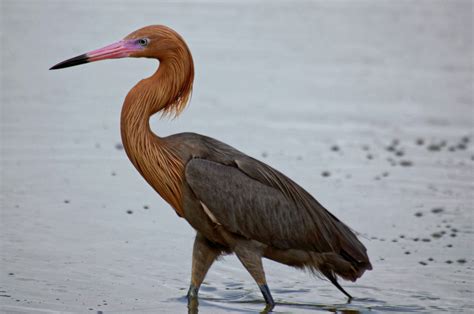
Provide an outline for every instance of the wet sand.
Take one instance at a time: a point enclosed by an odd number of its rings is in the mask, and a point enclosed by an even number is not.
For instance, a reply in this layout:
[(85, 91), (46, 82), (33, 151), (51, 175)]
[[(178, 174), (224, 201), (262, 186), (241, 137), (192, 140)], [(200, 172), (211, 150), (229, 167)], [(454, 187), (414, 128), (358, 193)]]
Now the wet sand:
[[(361, 234), (375, 268), (356, 283), (341, 283), (355, 298), (350, 304), (330, 283), (270, 261), (264, 261), (269, 285), (278, 304), (274, 312), (296, 313), (315, 312), (471, 312), (473, 307), (473, 208), (474, 172), (472, 3), (468, 1), (330, 1), (302, 2), (297, 6), (289, 2), (167, 2), (125, 1), (65, 3), (58, 1), (2, 1), (1, 186), (0, 241), (0, 311), (7, 313), (107, 312), (112, 313), (186, 313), (185, 294), (188, 288), (194, 230), (165, 204), (134, 170), (120, 144), (119, 117), (123, 97), (137, 81), (155, 71), (156, 62), (147, 60), (115, 60), (53, 72), (46, 70), (55, 63), (112, 42), (141, 26), (158, 23), (169, 25), (181, 33), (192, 50), (196, 66), (195, 90), (189, 107), (180, 118), (172, 121), (153, 119), (153, 129), (160, 135), (191, 131), (213, 136), (281, 170), (310, 192), (333, 213)], [(235, 257), (229, 255), (212, 267), (202, 288), (199, 310), (203, 313), (254, 313), (265, 307), (257, 287)]]

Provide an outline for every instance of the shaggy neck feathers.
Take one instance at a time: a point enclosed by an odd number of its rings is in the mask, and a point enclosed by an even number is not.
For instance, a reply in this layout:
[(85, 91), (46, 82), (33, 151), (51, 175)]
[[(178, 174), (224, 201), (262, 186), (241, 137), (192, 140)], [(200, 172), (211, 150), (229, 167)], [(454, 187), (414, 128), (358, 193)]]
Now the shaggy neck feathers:
[(122, 109), (121, 122), (121, 134), (124, 147), (130, 160), (147, 181), (176, 211), (178, 215), (183, 216), (181, 200), (181, 188), (184, 171), (184, 162), (167, 142), (152, 132), (149, 123), (149, 118), (154, 114), (160, 112), (164, 115), (177, 116), (182, 112), (190, 98), (194, 75), (193, 62), (191, 54), (182, 39), (176, 38), (179, 44), (165, 53), (160, 52), (160, 65), (157, 71), (150, 77), (140, 81), (127, 95)]

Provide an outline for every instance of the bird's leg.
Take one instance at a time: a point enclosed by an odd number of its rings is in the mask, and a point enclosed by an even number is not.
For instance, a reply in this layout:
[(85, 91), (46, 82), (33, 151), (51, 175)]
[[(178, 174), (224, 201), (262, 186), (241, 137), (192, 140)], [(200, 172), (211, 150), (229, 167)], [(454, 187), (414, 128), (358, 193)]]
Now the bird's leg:
[(258, 285), (262, 293), (264, 298), (267, 305), (264, 311), (271, 311), (275, 305), (274, 301), (267, 284), (263, 267), (262, 262), (262, 251), (247, 245), (244, 246), (236, 246), (234, 250), (237, 256), (241, 262), (254, 279)]
[(197, 232), (193, 248), (192, 269), (192, 274), (190, 287), (187, 294), (188, 302), (190, 302), (193, 300), (197, 300), (198, 294), (199, 289), (209, 269), (212, 264), (222, 252), (222, 251), (215, 247), (212, 247), (206, 238)]

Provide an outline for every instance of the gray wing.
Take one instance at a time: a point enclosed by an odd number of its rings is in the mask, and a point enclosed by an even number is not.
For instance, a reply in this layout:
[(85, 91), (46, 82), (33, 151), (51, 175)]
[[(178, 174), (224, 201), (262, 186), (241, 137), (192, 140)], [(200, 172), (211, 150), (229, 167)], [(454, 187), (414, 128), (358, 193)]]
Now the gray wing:
[(232, 163), (224, 163), (203, 159), (196, 158), (189, 161), (186, 166), (185, 173), (187, 182), (198, 199), (204, 203), (215, 217), (218, 222), (228, 230), (247, 238), (256, 240), (276, 248), (285, 249), (290, 248), (308, 250), (319, 252), (332, 252), (341, 253), (343, 249), (347, 255), (356, 261), (364, 261), (367, 257), (365, 248), (357, 239), (350, 229), (331, 214), (308, 193), (284, 175), (263, 163), (244, 155), (236, 155)]

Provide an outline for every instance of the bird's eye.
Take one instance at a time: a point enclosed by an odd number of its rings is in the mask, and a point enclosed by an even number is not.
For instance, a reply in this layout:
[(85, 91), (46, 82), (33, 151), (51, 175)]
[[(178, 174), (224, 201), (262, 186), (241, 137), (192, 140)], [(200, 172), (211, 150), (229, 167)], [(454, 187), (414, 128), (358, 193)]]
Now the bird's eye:
[(149, 39), (147, 38), (140, 38), (142, 39), (138, 39), (138, 44), (143, 47), (146, 47), (149, 43)]

